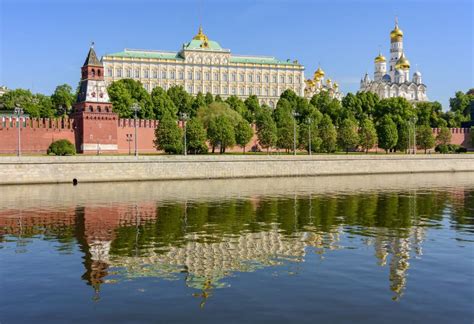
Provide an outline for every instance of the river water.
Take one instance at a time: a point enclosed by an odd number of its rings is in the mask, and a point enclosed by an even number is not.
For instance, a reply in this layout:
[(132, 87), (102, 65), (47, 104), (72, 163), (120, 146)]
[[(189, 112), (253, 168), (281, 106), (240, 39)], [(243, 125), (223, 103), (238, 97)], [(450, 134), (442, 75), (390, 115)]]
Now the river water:
[(473, 323), (474, 317), (474, 173), (262, 179), (58, 185), (0, 186), (0, 323), (74, 323), (201, 322), (228, 323), (258, 322), (333, 323), (400, 323), (421, 322), (444, 323)]

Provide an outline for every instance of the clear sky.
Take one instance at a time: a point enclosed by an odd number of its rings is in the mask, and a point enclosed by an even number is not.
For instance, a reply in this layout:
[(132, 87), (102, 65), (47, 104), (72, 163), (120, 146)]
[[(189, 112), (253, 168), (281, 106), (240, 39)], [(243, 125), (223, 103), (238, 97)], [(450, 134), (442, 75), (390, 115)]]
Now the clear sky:
[(282, 59), (298, 59), (306, 68), (306, 77), (311, 77), (319, 62), (327, 76), (338, 82), (344, 93), (358, 91), (360, 78), (367, 72), (373, 74), (373, 60), (380, 48), (385, 56), (389, 55), (389, 32), (393, 28), (395, 15), (399, 16), (399, 24), (405, 35), (404, 40), (405, 52), (412, 65), (411, 75), (416, 67), (423, 73), (423, 81), (428, 87), (428, 98), (440, 101), (446, 110), (449, 98), (458, 90), (466, 91), (473, 86), (473, 0), (397, 1), (388, 0), (318, 1), (288, 0), (219, 0), (172, 1), (130, 0), (0, 0), (0, 84), (12, 89), (19, 87), (49, 95), (58, 84), (67, 83), (75, 87), (80, 77), (80, 69), (92, 40), (99, 56), (128, 48), (166, 50), (177, 50), (195, 35), (201, 22), (208, 37), (237, 54), (270, 55)]

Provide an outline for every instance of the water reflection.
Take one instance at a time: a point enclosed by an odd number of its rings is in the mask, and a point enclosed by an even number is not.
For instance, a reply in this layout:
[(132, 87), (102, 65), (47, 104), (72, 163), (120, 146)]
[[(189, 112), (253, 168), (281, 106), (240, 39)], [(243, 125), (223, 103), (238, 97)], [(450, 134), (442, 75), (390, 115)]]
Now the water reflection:
[[(389, 268), (388, 284), (392, 292), (392, 300), (399, 300), (406, 290), (411, 259), (423, 257), (423, 245), (429, 229), (443, 228), (446, 224), (456, 231), (458, 240), (471, 241), (474, 228), (474, 187), (466, 184), (464, 176), (459, 187), (455, 180), (451, 188), (420, 188), (389, 190), (363, 188), (357, 192), (318, 191), (322, 179), (301, 189), (269, 194), (253, 192), (240, 197), (241, 190), (236, 190), (235, 194), (222, 197), (216, 190), (214, 198), (198, 192), (185, 197), (146, 196), (150, 189), (163, 184), (146, 183), (142, 198), (139, 194), (130, 196), (125, 189), (121, 194), (122, 198), (94, 199), (94, 192), (104, 194), (105, 187), (97, 185), (91, 193), (90, 187), (74, 198), (50, 200), (48, 205), (29, 206), (27, 202), (20, 207), (16, 205), (17, 197), (14, 193), (2, 202), (0, 213), (0, 247), (5, 243), (14, 242), (16, 253), (28, 253), (28, 246), (38, 240), (53, 241), (57, 253), (71, 253), (77, 245), (83, 255), (83, 280), (94, 289), (94, 300), (99, 300), (101, 286), (146, 277), (174, 280), (183, 280), (183, 284), (192, 289), (192, 295), (201, 300), (201, 306), (220, 289), (229, 286), (228, 278), (240, 272), (251, 272), (261, 269), (277, 269), (282, 265), (305, 263), (308, 254), (317, 254), (321, 260), (329, 253), (335, 253), (339, 250), (369, 247), (373, 250), (374, 261), (380, 266)], [(303, 180), (289, 180), (287, 185), (292, 186), (292, 181)], [(126, 184), (133, 190), (134, 184)], [(111, 185), (105, 192), (113, 190)]]

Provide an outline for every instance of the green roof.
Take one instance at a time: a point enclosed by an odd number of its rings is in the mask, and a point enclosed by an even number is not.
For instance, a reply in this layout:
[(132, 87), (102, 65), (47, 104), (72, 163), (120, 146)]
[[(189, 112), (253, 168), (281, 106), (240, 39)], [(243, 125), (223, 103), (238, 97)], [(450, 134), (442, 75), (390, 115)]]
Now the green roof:
[(255, 56), (231, 56), (230, 61), (230, 63), (242, 63), (261, 64), (265, 64), (286, 65), (300, 65), (297, 63), (289, 61), (291, 60), (283, 61), (279, 60), (274, 57), (269, 57), (261, 56), (263, 57)]
[(133, 50), (125, 49), (124, 51), (115, 53), (107, 54), (104, 56), (117, 57), (142, 58), (162, 59), (175, 60), (183, 60), (183, 58), (176, 52), (169, 52), (153, 51), (137, 50)]
[(222, 51), (227, 51), (229, 50), (224, 50), (220, 45), (220, 44), (215, 41), (211, 40), (207, 41), (207, 46), (205, 46), (204, 42), (206, 41), (193, 39), (189, 42), (184, 44), (183, 48), (187, 50), (201, 50)]

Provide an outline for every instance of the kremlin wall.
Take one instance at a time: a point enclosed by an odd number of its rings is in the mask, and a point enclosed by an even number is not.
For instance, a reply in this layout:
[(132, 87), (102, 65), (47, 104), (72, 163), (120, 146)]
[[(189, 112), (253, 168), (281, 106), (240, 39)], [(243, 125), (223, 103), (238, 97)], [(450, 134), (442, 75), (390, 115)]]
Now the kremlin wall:
[[(67, 118), (62, 119), (32, 118), (22, 119), (21, 136), (21, 149), (22, 153), (33, 154), (45, 154), (50, 144), (55, 141), (61, 139), (66, 139), (78, 147), (78, 139), (80, 132), (77, 128), (75, 120)], [(95, 138), (99, 139), (91, 149), (84, 153), (93, 154), (116, 153), (127, 154), (129, 151), (129, 143), (127, 140), (127, 134), (131, 134), (134, 138), (134, 119), (118, 119), (112, 120), (110, 133), (104, 132), (101, 120), (93, 120), (92, 124), (98, 126), (90, 129), (89, 137)], [(3, 117), (0, 121), (0, 154), (16, 154), (18, 143), (18, 129), (16, 125), (16, 118)], [(139, 153), (156, 153), (157, 151), (153, 142), (155, 136), (154, 132), (158, 125), (158, 120), (145, 120), (137, 119), (138, 149)], [(461, 145), (465, 147), (473, 147), (469, 141), (470, 135), (470, 128), (451, 128), (452, 138), (451, 143)], [(107, 139), (110, 137), (114, 139), (107, 144), (116, 145), (117, 149), (112, 151), (107, 150), (104, 143), (100, 139)], [(246, 151), (250, 151), (254, 146), (258, 145), (256, 136), (247, 144)], [(231, 151), (240, 152), (243, 150), (236, 145)], [(131, 153), (134, 154), (134, 141), (130, 142)], [(434, 128), (433, 131), (434, 136), (438, 135), (439, 129)]]

